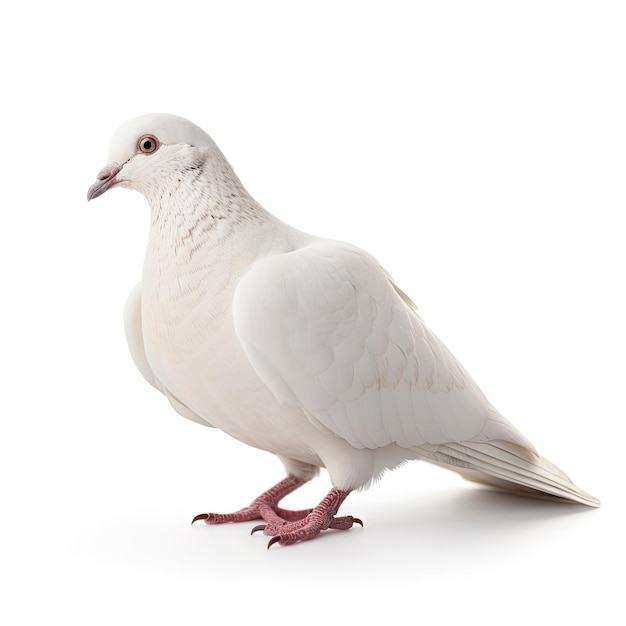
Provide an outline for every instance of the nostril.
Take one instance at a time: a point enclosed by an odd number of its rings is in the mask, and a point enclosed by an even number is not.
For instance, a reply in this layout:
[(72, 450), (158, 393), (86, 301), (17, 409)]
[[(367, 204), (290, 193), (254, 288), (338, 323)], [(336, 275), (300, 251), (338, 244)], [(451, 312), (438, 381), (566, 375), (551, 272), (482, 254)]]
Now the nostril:
[(98, 173), (97, 178), (99, 180), (106, 180), (116, 175), (122, 168), (116, 163), (112, 163), (107, 165)]

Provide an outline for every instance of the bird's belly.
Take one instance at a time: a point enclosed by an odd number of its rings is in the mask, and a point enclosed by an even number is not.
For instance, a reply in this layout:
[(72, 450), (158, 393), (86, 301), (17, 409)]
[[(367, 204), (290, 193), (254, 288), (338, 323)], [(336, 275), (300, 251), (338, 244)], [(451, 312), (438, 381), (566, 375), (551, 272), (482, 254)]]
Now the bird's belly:
[(307, 418), (299, 408), (282, 405), (257, 375), (243, 352), (231, 324), (223, 322), (218, 331), (200, 330), (195, 322), (170, 325), (161, 320), (156, 323), (144, 318), (143, 327), (146, 356), (154, 373), (163, 386), (177, 399), (213, 426), (249, 445), (311, 464), (322, 465), (310, 444), (323, 435)]

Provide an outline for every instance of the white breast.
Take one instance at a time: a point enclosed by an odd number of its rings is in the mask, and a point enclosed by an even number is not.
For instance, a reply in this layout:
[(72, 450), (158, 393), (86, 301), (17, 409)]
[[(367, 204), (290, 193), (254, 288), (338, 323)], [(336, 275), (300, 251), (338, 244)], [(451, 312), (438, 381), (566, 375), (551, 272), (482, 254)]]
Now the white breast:
[(300, 409), (281, 404), (258, 376), (250, 364), (234, 332), (231, 309), (233, 292), (240, 277), (249, 268), (250, 260), (228, 252), (236, 245), (228, 239), (220, 241), (220, 247), (206, 246), (202, 253), (194, 254), (172, 247), (149, 245), (142, 282), (142, 325), (146, 358), (162, 386), (194, 412), (218, 428), (249, 445), (319, 466), (320, 460), (307, 443), (324, 435), (308, 420)]

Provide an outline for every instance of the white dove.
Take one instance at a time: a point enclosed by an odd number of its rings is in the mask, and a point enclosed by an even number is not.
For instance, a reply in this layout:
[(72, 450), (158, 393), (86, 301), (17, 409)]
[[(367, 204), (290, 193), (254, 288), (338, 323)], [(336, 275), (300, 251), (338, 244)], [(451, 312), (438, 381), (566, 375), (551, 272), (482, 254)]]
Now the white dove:
[[(538, 454), (532, 444), (492, 406), (466, 371), (419, 317), (415, 306), (373, 257), (353, 245), (315, 237), (292, 228), (268, 213), (250, 196), (215, 143), (201, 128), (178, 116), (151, 113), (125, 122), (112, 137), (109, 160), (88, 192), (89, 201), (115, 186), (138, 190), (150, 202), (151, 222), (142, 280), (130, 295), (125, 308), (126, 334), (133, 360), (146, 380), (165, 395), (178, 413), (196, 422), (220, 429), (242, 442), (279, 456), (288, 476), (240, 511), (229, 514), (202, 514), (193, 518), (210, 524), (256, 520), (266, 523), (254, 528), (273, 538), (268, 542), (287, 545), (312, 538), (328, 528), (347, 529), (362, 520), (336, 514), (350, 491), (367, 487), (387, 470), (411, 459), (422, 459), (455, 471), (469, 479), (518, 493), (599, 506), (599, 501), (576, 487), (561, 470)], [(282, 498), (316, 476), (321, 468), (327, 468), (333, 488), (314, 509), (290, 512), (277, 506)]]

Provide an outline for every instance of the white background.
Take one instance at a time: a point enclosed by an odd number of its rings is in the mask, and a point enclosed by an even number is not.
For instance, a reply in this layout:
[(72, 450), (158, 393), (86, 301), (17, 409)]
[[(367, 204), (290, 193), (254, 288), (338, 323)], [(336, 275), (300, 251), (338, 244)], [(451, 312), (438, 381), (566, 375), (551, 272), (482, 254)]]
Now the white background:
[[(1, 236), (3, 409), (0, 425), (2, 623), (124, 624), (254, 623), (361, 623), (372, 620), (436, 623), (615, 623), (622, 614), (624, 543), (624, 231), (626, 143), (626, 19), (622, 2), (187, 2), (104, 2), (81, 4), (63, 2), (15, 4), (2, 17), (2, 221)], [(189, 117), (212, 134), (254, 197), (280, 218), (304, 230), (358, 244), (377, 256), (492, 400), (543, 452), (604, 503), (600, 510), (554, 505), (485, 492), (442, 470), (415, 462), (387, 476), (370, 491), (351, 495), (341, 510), (364, 518), (365, 529), (331, 533), (299, 546), (265, 549), (267, 537), (249, 535), (250, 524), (223, 527), (189, 526), (194, 513), (237, 509), (283, 476), (276, 459), (178, 417), (134, 369), (125, 345), (121, 316), (125, 296), (140, 277), (149, 210), (142, 196), (118, 189), (87, 205), (86, 191), (106, 161), (109, 137), (117, 125), (133, 115), (162, 110)], [(295, 507), (316, 504), (330, 487), (325, 474), (285, 503)]]

